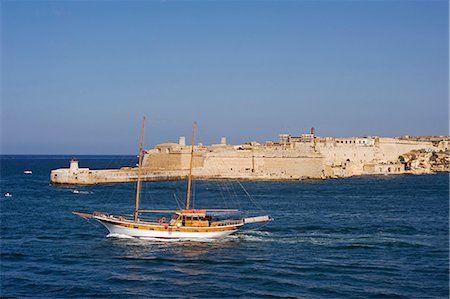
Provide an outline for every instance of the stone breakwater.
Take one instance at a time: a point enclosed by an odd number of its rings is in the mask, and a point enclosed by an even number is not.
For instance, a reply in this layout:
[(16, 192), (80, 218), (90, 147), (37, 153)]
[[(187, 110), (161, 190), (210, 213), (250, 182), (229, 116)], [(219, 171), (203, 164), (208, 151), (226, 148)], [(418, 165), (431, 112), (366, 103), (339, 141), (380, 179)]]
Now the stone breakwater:
[[(228, 145), (223, 137), (220, 144), (205, 146), (201, 145), (195, 146), (193, 173), (196, 179), (207, 180), (220, 179), (261, 180), (292, 180), (342, 178), (361, 175), (400, 174), (410, 173), (419, 174), (449, 171), (449, 137), (445, 136), (385, 138), (381, 137), (327, 138), (315, 137), (313, 133), (297, 137), (281, 133), (279, 142), (269, 142), (262, 144), (251, 142), (239, 145)], [(180, 136), (180, 142), (161, 144), (145, 152), (143, 163), (142, 176), (143, 181), (174, 180), (187, 178), (190, 158), (190, 147), (185, 144), (184, 138)], [(127, 168), (104, 170), (92, 170), (88, 168), (79, 168), (78, 161), (72, 160), (69, 168), (53, 170), (51, 174), (51, 182), (55, 184), (77, 184), (82, 185), (133, 182), (137, 180), (137, 168)]]

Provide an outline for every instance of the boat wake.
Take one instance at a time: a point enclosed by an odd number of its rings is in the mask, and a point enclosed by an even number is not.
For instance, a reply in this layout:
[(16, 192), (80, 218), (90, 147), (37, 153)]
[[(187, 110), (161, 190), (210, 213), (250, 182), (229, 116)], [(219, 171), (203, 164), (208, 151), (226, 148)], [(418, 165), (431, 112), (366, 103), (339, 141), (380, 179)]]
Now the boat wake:
[(111, 233), (106, 236), (107, 238), (126, 239), (138, 240), (154, 242), (164, 242), (162, 243), (169, 242), (198, 242), (203, 243), (218, 242), (223, 241), (229, 239), (229, 238), (220, 239), (202, 238), (188, 239), (190, 238), (166, 238), (144, 237), (134, 237), (123, 234)]
[(261, 242), (273, 242), (274, 240), (271, 233), (267, 231), (243, 231), (243, 232), (236, 234), (228, 236), (229, 239), (240, 240), (248, 241)]
[(106, 236), (108, 238), (128, 239), (135, 239), (134, 237), (123, 234), (111, 233)]

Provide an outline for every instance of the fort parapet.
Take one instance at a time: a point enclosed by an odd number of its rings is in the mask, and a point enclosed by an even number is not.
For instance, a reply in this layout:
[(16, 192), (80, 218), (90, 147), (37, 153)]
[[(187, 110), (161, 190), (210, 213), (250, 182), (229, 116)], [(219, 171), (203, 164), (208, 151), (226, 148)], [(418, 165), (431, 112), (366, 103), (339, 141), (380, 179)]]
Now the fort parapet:
[[(436, 171), (448, 171), (448, 136), (384, 138), (380, 137), (356, 137), (348, 138), (316, 137), (313, 129), (310, 134), (303, 134), (297, 137), (281, 133), (278, 142), (269, 142), (262, 144), (251, 142), (239, 145), (228, 145), (224, 137), (219, 144), (205, 146), (199, 145), (195, 147), (193, 174), (196, 179), (286, 180), (321, 179), (347, 177), (360, 175), (418, 173), (432, 173)], [(180, 138), (178, 143), (159, 144), (155, 148), (145, 151), (142, 172), (143, 180), (149, 181), (182, 179), (188, 176), (190, 157), (190, 146), (186, 145), (184, 136)], [(132, 182), (137, 180), (137, 168), (127, 168), (104, 170), (92, 170), (88, 168), (78, 168), (78, 161), (72, 160), (68, 169), (59, 169), (51, 171), (51, 182), (55, 184), (94, 184)], [(412, 160), (421, 160), (417, 164)]]

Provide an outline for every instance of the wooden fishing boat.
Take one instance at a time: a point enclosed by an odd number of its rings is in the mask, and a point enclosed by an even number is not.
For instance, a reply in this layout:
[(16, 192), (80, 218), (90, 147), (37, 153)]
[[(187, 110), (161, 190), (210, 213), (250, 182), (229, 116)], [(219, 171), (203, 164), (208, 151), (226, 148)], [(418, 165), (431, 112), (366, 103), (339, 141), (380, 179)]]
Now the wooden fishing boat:
[[(196, 127), (195, 121), (193, 132), (186, 201), (186, 205), (185, 209), (177, 210), (147, 210), (139, 209), (141, 186), (141, 177), (143, 154), (143, 144), (145, 125), (145, 116), (142, 121), (142, 128), (140, 142), (140, 148), (136, 194), (136, 201), (134, 215), (112, 215), (108, 213), (100, 212), (87, 213), (77, 212), (73, 212), (73, 214), (89, 219), (94, 219), (104, 225), (108, 230), (111, 236), (131, 237), (138, 238), (161, 239), (165, 240), (172, 239), (185, 240), (208, 239), (213, 239), (222, 238), (237, 231), (245, 224), (272, 221), (271, 217), (267, 215), (263, 216), (221, 220), (215, 218), (214, 215), (222, 213), (227, 213), (232, 214), (239, 211), (231, 209), (190, 209), (190, 202), (192, 179), (192, 173)], [(167, 214), (169, 213), (173, 215), (169, 221), (164, 216), (158, 220), (152, 221), (145, 220), (142, 216), (145, 213)]]

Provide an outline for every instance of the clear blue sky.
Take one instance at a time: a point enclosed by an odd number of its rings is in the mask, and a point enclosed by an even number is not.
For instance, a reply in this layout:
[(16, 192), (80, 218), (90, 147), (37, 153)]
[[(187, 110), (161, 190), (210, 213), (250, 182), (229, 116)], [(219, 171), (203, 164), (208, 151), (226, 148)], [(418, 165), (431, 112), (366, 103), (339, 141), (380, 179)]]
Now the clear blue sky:
[(141, 117), (147, 115), (146, 148), (165, 142), (177, 142), (179, 135), (190, 136), (193, 120), (199, 121), (198, 141), (205, 144), (216, 143), (225, 135), (232, 144), (253, 140), (261, 142), (278, 139), (278, 133), (302, 134), (315, 126), (318, 136), (355, 136), (448, 135), (448, 38), (448, 1), (396, 1), (2, 1), (2, 67), (1, 148), (3, 154), (133, 154), (137, 152)]

